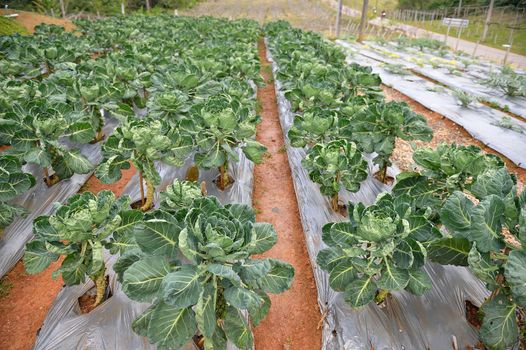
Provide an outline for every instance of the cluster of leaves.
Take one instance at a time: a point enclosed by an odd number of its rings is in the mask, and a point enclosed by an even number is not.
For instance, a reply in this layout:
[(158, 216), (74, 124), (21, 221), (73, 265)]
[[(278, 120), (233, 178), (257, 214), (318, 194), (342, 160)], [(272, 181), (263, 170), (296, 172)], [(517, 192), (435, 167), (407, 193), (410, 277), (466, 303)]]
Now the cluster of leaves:
[[(148, 190), (142, 206), (147, 208), (153, 198), (154, 186), (160, 182), (154, 162), (180, 166), (193, 151), (197, 165), (207, 169), (218, 167), (222, 173), (221, 180), (228, 180), (227, 163), (239, 159), (236, 147), (240, 147), (249, 159), (260, 163), (266, 149), (254, 140), (255, 128), (258, 121), (253, 83), (261, 82), (256, 44), (260, 30), (256, 22), (246, 20), (230, 21), (221, 19), (160, 16), (154, 21), (145, 16), (106, 18), (97, 22), (83, 21), (77, 22), (79, 35), (65, 32), (62, 27), (45, 25), (38, 26), (33, 36), (4, 36), (0, 41), (0, 143), (11, 146), (7, 153), (18, 158), (22, 164), (32, 163), (42, 167), (48, 185), (76, 174), (84, 174), (97, 169), (96, 173), (103, 182), (108, 183), (118, 180), (122, 169), (127, 169), (132, 162), (145, 180)], [(103, 162), (99, 165), (91, 164), (81, 151), (83, 144), (102, 141), (105, 136), (102, 131), (107, 116), (116, 118), (120, 125), (103, 146)]]
[[(270, 300), (266, 293), (281, 293), (289, 288), (295, 271), (289, 264), (273, 259), (253, 259), (250, 255), (264, 253), (276, 243), (277, 237), (272, 225), (265, 223), (256, 223), (254, 211), (246, 205), (236, 204), (223, 205), (214, 197), (201, 197), (196, 184), (176, 182), (165, 195), (162, 209), (145, 215), (145, 220), (135, 227), (134, 235), (138, 248), (127, 251), (114, 266), (123, 284), (123, 290), (133, 300), (153, 303), (150, 307), (133, 322), (133, 330), (139, 334), (148, 337), (151, 342), (162, 348), (182, 348), (198, 330), (204, 338), (205, 349), (226, 349), (227, 338), (241, 349), (253, 348), (253, 339), (250, 324), (257, 326), (270, 309)], [(246, 320), (245, 311), (249, 315), (250, 323)]]
[(332, 289), (344, 292), (345, 299), (352, 307), (361, 307), (376, 299), (379, 303), (390, 291), (407, 290), (419, 296), (432, 287), (430, 278), (422, 268), (426, 260), (427, 252), (423, 242), (438, 234), (426, 215), (413, 210), (405, 196), (394, 198), (389, 194), (381, 194), (373, 205), (366, 207), (361, 203), (349, 206), (349, 221), (327, 224), (323, 229), (323, 241), (329, 247), (318, 252), (317, 264), (329, 273), (329, 282)]
[(319, 184), (321, 193), (328, 196), (332, 197), (332, 207), (336, 212), (338, 208), (338, 194), (342, 187), (349, 191), (354, 192), (358, 191), (361, 183), (368, 177), (368, 164), (362, 157), (355, 143), (349, 142), (345, 140), (335, 140), (322, 144), (317, 144), (308, 151), (306, 157), (302, 162), (303, 166), (309, 173), (311, 180)]
[(499, 157), (482, 152), (478, 147), (441, 144), (436, 150), (424, 148), (415, 150), (413, 158), (420, 171), (400, 173), (391, 194), (382, 194), (373, 205), (366, 207), (362, 204), (350, 205), (349, 222), (330, 223), (323, 228), (323, 240), (328, 247), (318, 254), (318, 264), (329, 273), (330, 286), (337, 291), (342, 291), (351, 306), (360, 307), (373, 301), (381, 302), (386, 293), (404, 289), (419, 296), (431, 287), (429, 278), (421, 268), (427, 260), (442, 264), (466, 266), (492, 291), (480, 309), (482, 324), (479, 337), (489, 349), (505, 349), (523, 339), (525, 304), (526, 262), (526, 190), (518, 194), (515, 176), (508, 172)]
[(9, 155), (2, 155), (0, 158), (0, 230), (7, 226), (13, 221), (15, 217), (25, 213), (25, 209), (22, 207), (8, 203), (18, 195), (25, 192), (30, 188), (35, 185), (35, 178), (30, 174), (26, 173), (21, 170), (21, 165), (17, 158)]
[(498, 89), (508, 96), (513, 97), (520, 97), (518, 96), (526, 97), (526, 77), (522, 74), (517, 73), (511, 68), (505, 65), (500, 72), (490, 72), (487, 78), (483, 80), (484, 84), (494, 88)]
[(106, 270), (103, 247), (109, 249), (111, 253), (123, 252), (131, 239), (132, 229), (136, 223), (142, 220), (142, 215), (140, 211), (130, 209), (130, 199), (127, 195), (117, 199), (111, 191), (102, 191), (97, 195), (87, 192), (73, 196), (63, 205), (58, 205), (54, 215), (37, 217), (33, 224), (35, 239), (27, 244), (24, 259), (25, 268), (28, 273), (33, 274), (41, 272), (61, 256), (65, 256), (60, 268), (53, 272), (53, 278), (61, 275), (66, 285), (75, 285), (84, 282), (87, 276), (95, 283), (97, 290), (95, 305), (99, 304), (103, 299), (106, 286)]
[(441, 144), (434, 149), (430, 148), (418, 148), (414, 150), (413, 160), (419, 168), (419, 172), (405, 172), (398, 175), (396, 183), (392, 190), (394, 195), (408, 194), (411, 199), (412, 205), (419, 209), (431, 209), (435, 218), (447, 199), (453, 192), (468, 190), (477, 185), (478, 178), (488, 170), (501, 168), (505, 165), (500, 158), (494, 155), (486, 153), (476, 146), (464, 146), (453, 144)]
[(414, 140), (431, 141), (433, 134), (432, 130), (427, 124), (425, 117), (413, 112), (405, 102), (398, 102), (392, 101), (387, 103), (380, 103), (372, 105), (367, 109), (357, 114), (353, 119), (352, 133), (351, 137), (360, 144), (364, 152), (377, 154), (373, 162), (379, 166), (383, 181), (385, 179), (387, 167), (391, 165), (390, 158), (394, 149), (396, 137), (408, 141)]
[(477, 184), (472, 187), (468, 194), (458, 191), (454, 192), (446, 201), (440, 212), (441, 221), (446, 228), (450, 236), (432, 243), (432, 259), (440, 263), (468, 266), (475, 276), (485, 283), (491, 294), (483, 304), (480, 310), (482, 317), (482, 324), (480, 331), (481, 340), (491, 349), (505, 349), (524, 339), (524, 315), (526, 311), (526, 291), (524, 287), (526, 280), (526, 253), (524, 249), (526, 245), (526, 190), (519, 194), (516, 189), (515, 178), (503, 168), (489, 170), (479, 177)]
[[(380, 88), (381, 81), (378, 75), (372, 73), (371, 68), (353, 64), (347, 64), (342, 50), (333, 44), (326, 41), (317, 34), (294, 29), (286, 22), (274, 22), (266, 25), (265, 29), (269, 42), (269, 47), (273, 57), (279, 65), (277, 77), (281, 82), (285, 97), (291, 103), (292, 111), (297, 113), (288, 134), (291, 145), (295, 147), (307, 147), (308, 156), (304, 163), (312, 180), (320, 185), (323, 194), (332, 197), (332, 208), (337, 210), (339, 188), (344, 187), (354, 192), (359, 190), (361, 182), (367, 178), (365, 162), (360, 158), (362, 153), (377, 153), (374, 162), (380, 166), (381, 180), (386, 181), (385, 176), (396, 138), (429, 141), (432, 137), (432, 131), (427, 125), (424, 117), (412, 112), (406, 104), (393, 102), (385, 103)], [(337, 143), (342, 150), (337, 158)], [(346, 154), (352, 148), (352, 154)]]

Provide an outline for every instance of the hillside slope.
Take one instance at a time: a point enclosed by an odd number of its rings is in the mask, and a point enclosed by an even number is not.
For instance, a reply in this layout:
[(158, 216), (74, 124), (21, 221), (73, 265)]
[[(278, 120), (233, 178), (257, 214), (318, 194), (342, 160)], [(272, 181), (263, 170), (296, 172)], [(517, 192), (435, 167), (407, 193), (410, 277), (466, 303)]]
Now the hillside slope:
[[(20, 11), (16, 11), (10, 10), (9, 13), (16, 13), (20, 15), (14, 19), (20, 24), (30, 32), (34, 32), (34, 27), (38, 25), (43, 23), (48, 24), (53, 24), (57, 25), (64, 26), (66, 30), (73, 30), (75, 27), (71, 21), (64, 19), (56, 18), (48, 16), (33, 12)], [(0, 10), (0, 14), (4, 14), (7, 13), (3, 10)]]

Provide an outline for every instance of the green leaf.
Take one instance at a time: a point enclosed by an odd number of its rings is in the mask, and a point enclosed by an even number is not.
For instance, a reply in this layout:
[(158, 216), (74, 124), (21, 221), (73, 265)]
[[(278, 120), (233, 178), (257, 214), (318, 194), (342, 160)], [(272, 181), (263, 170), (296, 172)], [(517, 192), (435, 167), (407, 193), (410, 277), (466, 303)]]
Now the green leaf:
[(155, 308), (150, 320), (147, 334), (150, 341), (157, 344), (157, 349), (180, 349), (190, 340), (195, 333), (197, 328), (194, 311), (190, 308), (180, 308), (161, 302)]
[(240, 281), (241, 281), (239, 276), (230, 266), (221, 264), (211, 264), (207, 266), (207, 270), (215, 275), (219, 277), (228, 279), (232, 284), (236, 285), (240, 285)]
[(262, 290), (269, 293), (278, 294), (290, 288), (294, 274), (294, 268), (288, 263), (273, 259), (268, 259), (272, 266), (269, 272), (258, 280), (258, 283)]
[(35, 274), (41, 272), (47, 268), (52, 262), (57, 260), (59, 256), (58, 254), (52, 253), (47, 250), (44, 242), (35, 240), (30, 242), (26, 244), (26, 248), (23, 260), (26, 272), (30, 274)]
[(469, 232), (470, 233), (468, 239), (475, 241), (479, 250), (483, 252), (495, 251), (499, 250), (504, 246), (503, 237), (501, 236), (502, 222), (502, 218), (505, 210), (503, 201), (498, 196), (491, 195), (479, 203), (472, 211), (473, 225)]
[(329, 272), (344, 259), (347, 259), (347, 256), (340, 251), (334, 248), (327, 248), (320, 251), (317, 256), (317, 264), (324, 270)]
[(443, 265), (449, 265), (468, 266), (468, 256), (471, 246), (468, 240), (464, 238), (445, 238), (432, 242), (427, 249), (429, 259)]
[(271, 305), (271, 301), (267, 294), (263, 292), (258, 292), (260, 298), (261, 304), (252, 303), (248, 305), (248, 309), (250, 316), (251, 321), (253, 326), (256, 327), (265, 317), (270, 309)]
[(262, 223), (258, 222), (254, 224), (252, 230), (252, 238), (250, 242), (247, 246), (247, 250), (252, 254), (259, 254), (264, 252), (270, 249), (276, 244), (277, 240), (277, 235), (272, 225), (268, 223)]
[(412, 293), (416, 295), (422, 295), (426, 292), (432, 288), (432, 282), (428, 274), (424, 271), (420, 269), (415, 270), (408, 270), (409, 274), (409, 282), (406, 288), (408, 290)]
[(522, 306), (526, 308), (526, 252), (517, 250), (512, 250), (509, 254), (508, 260), (504, 266), (504, 273), (506, 280), (509, 284), (511, 288), (511, 292), (513, 296), (515, 302)]
[(516, 320), (516, 305), (508, 302), (505, 297), (498, 297), (483, 305), (481, 310), (484, 314), (484, 316), (480, 330), (480, 337), (484, 344), (494, 350), (504, 350), (508, 347), (516, 343), (519, 335), (519, 331)]
[(131, 299), (142, 302), (146, 302), (154, 300), (159, 294), (159, 290), (164, 278), (170, 271), (170, 267), (164, 256), (148, 256), (131, 264), (123, 274), (123, 290)]
[(472, 215), (473, 203), (461, 192), (456, 191), (452, 194), (445, 203), (440, 213), (441, 221), (452, 234), (458, 234), (461, 236), (465, 235), (470, 229), (473, 222)]
[(474, 243), (469, 253), (468, 258), (468, 262), (470, 270), (474, 273), (474, 275), (484, 282), (491, 286), (495, 286), (495, 282), (499, 266), (493, 262), (490, 256), (490, 253), (480, 253), (477, 248), (477, 244)]
[(216, 306), (217, 290), (214, 282), (208, 282), (204, 287), (195, 308), (197, 325), (199, 330), (205, 338), (211, 338), (213, 335), (216, 328)]
[(145, 337), (148, 335), (148, 330), (155, 308), (160, 304), (155, 304), (151, 306), (138, 317), (133, 321), (132, 326), (133, 331), (138, 334)]
[(235, 345), (241, 349), (249, 349), (253, 347), (253, 336), (247, 321), (244, 318), (240, 311), (233, 307), (229, 307), (225, 318), (223, 327), (225, 332), (228, 339), (232, 341)]
[(341, 261), (330, 270), (329, 277), (329, 283), (332, 289), (336, 291), (344, 291), (346, 287), (350, 282), (356, 278), (356, 271), (353, 264), (351, 259), (346, 259)]
[(263, 162), (263, 156), (267, 150), (267, 148), (263, 145), (256, 141), (250, 140), (246, 140), (244, 148), (243, 146), (243, 151), (247, 158), (257, 164), (259, 164)]
[(398, 268), (391, 264), (390, 260), (384, 259), (384, 265), (385, 269), (382, 270), (381, 275), (377, 282), (378, 287), (382, 289), (391, 290), (401, 290), (405, 288), (409, 282), (409, 274), (408, 270)]
[(356, 279), (349, 284), (346, 288), (344, 295), (345, 301), (349, 303), (352, 307), (357, 308), (367, 305), (370, 302), (374, 300), (377, 291), (377, 287), (375, 283), (372, 279), (372, 277), (364, 277), (362, 278)]
[(200, 279), (200, 275), (198, 272), (196, 267), (191, 265), (184, 265), (177, 270), (166, 275), (163, 281), (162, 288), (163, 292), (162, 296), (165, 302), (178, 308), (185, 308), (194, 305), (198, 302), (202, 289)]
[(156, 255), (160, 255), (175, 256), (177, 251), (179, 233), (181, 229), (174, 221), (169, 221), (161, 219), (157, 219), (153, 218), (137, 225), (134, 230), (136, 242), (144, 252)]

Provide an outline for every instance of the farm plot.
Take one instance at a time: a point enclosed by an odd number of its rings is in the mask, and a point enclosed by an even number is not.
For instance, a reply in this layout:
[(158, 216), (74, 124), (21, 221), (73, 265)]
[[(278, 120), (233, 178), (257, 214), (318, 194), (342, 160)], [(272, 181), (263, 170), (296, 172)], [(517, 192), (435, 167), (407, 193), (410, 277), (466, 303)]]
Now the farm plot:
[(513, 113), (519, 117), (526, 118), (526, 77), (523, 72), (516, 72), (508, 67), (500, 67), (477, 60), (465, 55), (455, 55), (441, 47), (441, 43), (428, 39), (415, 39), (415, 46), (421, 45), (419, 50), (406, 47), (402, 39), (397, 44), (388, 42), (382, 46), (370, 41), (365, 47), (357, 47), (360, 54), (366, 57), (385, 63), (387, 67), (392, 68), (403, 66), (429, 79), (449, 88), (462, 91), (494, 107)]
[(381, 76), (383, 83), (399, 91), (428, 108), (444, 116), (465, 128), (473, 137), (481, 141), (486, 145), (502, 154), (511, 160), (517, 165), (524, 168), (526, 163), (525, 153), (521, 150), (526, 149), (526, 123), (521, 119), (511, 117), (505, 113), (480, 103), (468, 93), (458, 90), (450, 90), (416, 75), (413, 75), (411, 71), (393, 62), (384, 64), (375, 59), (359, 53), (363, 51), (354, 45), (343, 41), (337, 41), (352, 54), (347, 58), (349, 62), (359, 62), (373, 67), (373, 71)]
[[(508, 283), (513, 283), (512, 268), (490, 258), (489, 251), (495, 249), (500, 252), (507, 243), (501, 230), (506, 221), (511, 223), (524, 205), (523, 195), (516, 192), (513, 175), (509, 174), (499, 159), (472, 146), (441, 145), (435, 150), (424, 148), (415, 150), (414, 158), (420, 172), (398, 173), (395, 168), (387, 172), (397, 179), (390, 193), (377, 194), (387, 190), (385, 171), (376, 171), (388, 165), (394, 139), (427, 139), (430, 132), (420, 118), (400, 105), (384, 102), (378, 92), (379, 78), (368, 69), (354, 64), (346, 67), (344, 53), (317, 35), (293, 29), (284, 22), (266, 25), (266, 29), (277, 79), (282, 127), (287, 134), (288, 152), (310, 256), (318, 265), (315, 269), (320, 307), (324, 316), (323, 348), (339, 349), (349, 346), (357, 348), (426, 348), (449, 349), (452, 341), (460, 347), (477, 345), (479, 337), (489, 348), (499, 348), (519, 342), (517, 307), (521, 308), (512, 295), (496, 302), (495, 294), (485, 290), (483, 280), (490, 290), (505, 288), (492, 283), (475, 262), (474, 256), (485, 256), (493, 271)], [(503, 205), (494, 227), (498, 230), (494, 247), (481, 247), (479, 239), (486, 235), (475, 228), (475, 222), (487, 220), (472, 214), (491, 211), (491, 202), (504, 204), (505, 197), (519, 201), (506, 220)], [(466, 299), (488, 311), (478, 334), (464, 317)], [(508, 183), (503, 197), (489, 190), (487, 180), (501, 173)], [(465, 225), (460, 224), (456, 203), (465, 209)], [(507, 324), (493, 322), (494, 317), (513, 315)], [(346, 214), (342, 209), (338, 197), (349, 201)], [(502, 302), (509, 306), (500, 308), (501, 316), (497, 316), (495, 306)], [(365, 166), (371, 152), (375, 152), (371, 165)], [(467, 269), (450, 265), (469, 266), (475, 277)], [(522, 254), (517, 243), (515, 254)], [(443, 223), (447, 231), (438, 229)], [(515, 225), (513, 236), (519, 234)]]
[[(250, 207), (252, 187), (252, 162), (261, 163), (266, 148), (253, 139), (257, 124), (255, 84), (262, 82), (256, 44), (260, 29), (255, 22), (164, 17), (152, 21), (147, 17), (115, 18), (97, 22), (79, 21), (80, 41), (86, 48), (86, 57), (61, 56), (56, 62), (20, 60), (25, 54), (37, 51), (47, 57), (58, 57), (43, 39), (41, 44), (28, 39), (28, 46), (17, 51), (17, 37), (7, 38), (4, 59), (6, 86), (18, 100), (13, 99), (2, 112), (6, 132), (17, 133), (21, 128), (9, 127), (27, 119), (29, 125), (41, 127), (32, 138), (15, 137), (6, 150), (16, 161), (7, 168), (19, 178), (22, 163), (34, 162), (46, 169), (44, 177), (49, 186), (54, 175), (64, 180), (62, 169), (71, 152), (77, 162), (83, 158), (64, 141), (73, 122), (83, 122), (81, 132), (70, 132), (84, 142), (102, 143), (102, 161), (89, 167), (103, 183), (115, 183), (132, 164), (137, 170), (120, 199), (109, 191), (75, 195), (33, 221), (34, 239), (26, 245), (24, 260), (26, 270), (31, 273), (40, 272), (61, 256), (65, 258), (54, 276), (61, 276), (67, 286), (58, 296), (34, 345), (39, 349), (89, 347), (114, 349), (124, 343), (135, 349), (151, 347), (145, 337), (162, 347), (182, 347), (200, 330), (193, 343), (217, 349), (226, 348), (227, 339), (240, 348), (252, 348), (253, 340), (248, 321), (256, 326), (270, 308), (266, 292), (279, 293), (289, 288), (294, 271), (290, 265), (275, 259), (249, 259), (250, 255), (264, 252), (275, 244), (277, 237), (270, 223), (254, 223), (255, 215)], [(102, 109), (118, 121), (113, 134), (102, 135)], [(48, 35), (65, 35), (58, 27), (43, 26)], [(189, 277), (194, 295), (180, 294), (189, 287), (184, 280)], [(36, 107), (44, 109), (38, 119), (31, 113)], [(160, 204), (155, 193), (167, 187)], [(33, 93), (24, 98), (16, 93), (16, 89)], [(185, 178), (204, 181), (200, 184), (176, 180)], [(85, 297), (90, 302), (79, 309), (79, 301)], [(213, 317), (226, 322), (208, 322)]]
[[(372, 68), (348, 60), (346, 50), (314, 33), (295, 29), (286, 21), (267, 23), (262, 29), (256, 21), (162, 16), (129, 16), (77, 22), (77, 33), (71, 35), (54, 26), (39, 26), (36, 37), (4, 37), (0, 39), (1, 108), (0, 129), (3, 143), (4, 205), (13, 217), (22, 215), (20, 204), (28, 208), (34, 185), (47, 190), (90, 172), (109, 190), (66, 195), (53, 207), (43, 203), (41, 216), (28, 219), (23, 264), (28, 273), (52, 272), (66, 284), (55, 299), (34, 343), (34, 349), (234, 349), (319, 348), (327, 349), (414, 348), (449, 349), (453, 346), (501, 349), (520, 346), (525, 341), (526, 275), (526, 192), (499, 156), (483, 152), (479, 147), (443, 143), (431, 149), (434, 132), (425, 119), (404, 102), (386, 101), (380, 83), (398, 75), (370, 61)], [(412, 171), (400, 171), (393, 162), (398, 141), (415, 142)], [(436, 87), (412, 75), (408, 81), (419, 92)], [(494, 110), (474, 104), (486, 125)], [(520, 164), (519, 156), (502, 141), (500, 151)], [(15, 322), (19, 339), (37, 331)], [(7, 320), (0, 328), (0, 347), (7, 338)], [(450, 96), (434, 94), (430, 98), (455, 104)], [(266, 53), (272, 65), (275, 90), (268, 64), (260, 57)], [(315, 305), (312, 275), (316, 283), (318, 309)]]

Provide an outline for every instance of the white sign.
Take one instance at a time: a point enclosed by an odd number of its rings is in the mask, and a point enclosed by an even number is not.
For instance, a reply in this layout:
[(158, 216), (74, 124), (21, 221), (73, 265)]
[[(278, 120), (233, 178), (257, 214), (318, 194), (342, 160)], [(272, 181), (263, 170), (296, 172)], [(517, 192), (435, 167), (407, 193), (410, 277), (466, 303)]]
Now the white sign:
[(444, 18), (442, 19), (442, 23), (444, 26), (453, 27), (466, 28), (468, 25), (470, 20), (458, 18)]

